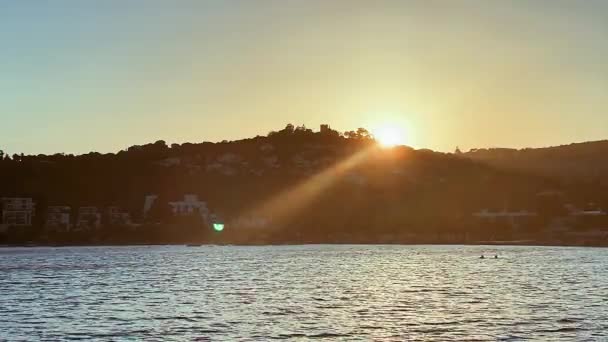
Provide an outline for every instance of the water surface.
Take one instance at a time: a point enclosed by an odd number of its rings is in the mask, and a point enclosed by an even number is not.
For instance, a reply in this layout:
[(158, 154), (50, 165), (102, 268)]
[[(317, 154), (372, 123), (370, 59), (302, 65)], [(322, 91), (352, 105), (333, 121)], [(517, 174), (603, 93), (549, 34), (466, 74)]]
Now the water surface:
[[(252, 340), (325, 338), (339, 340), (516, 340), (524, 339), (565, 340), (608, 340), (608, 249), (587, 248), (450, 246), (404, 246), (314, 245), (308, 246), (241, 247), (226, 246), (180, 247), (124, 247), (0, 248), (0, 340), (60, 340), (72, 339), (95, 340)], [(478, 259), (481, 252), (492, 258), (496, 252), (500, 258)]]

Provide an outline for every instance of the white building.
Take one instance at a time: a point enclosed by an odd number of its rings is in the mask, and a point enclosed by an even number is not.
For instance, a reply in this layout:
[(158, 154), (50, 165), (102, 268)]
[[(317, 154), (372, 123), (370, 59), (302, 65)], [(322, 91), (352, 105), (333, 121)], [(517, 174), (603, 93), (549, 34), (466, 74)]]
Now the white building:
[(131, 222), (131, 217), (129, 213), (116, 206), (111, 206), (107, 208), (108, 219), (108, 223), (111, 225), (129, 225), (133, 222)]
[(176, 157), (170, 157), (172, 158), (167, 158), (156, 162), (156, 164), (166, 167), (177, 166), (181, 164), (181, 159)]
[(605, 211), (599, 208), (592, 203), (590, 203), (590, 208), (583, 209), (579, 209), (573, 205), (571, 204), (566, 204), (565, 206), (568, 211), (569, 215), (573, 217), (599, 217), (608, 215)]
[(241, 161), (242, 159), (242, 157), (236, 154), (232, 153), (227, 153), (222, 155), (217, 158), (217, 161), (221, 163), (236, 163)]
[(147, 195), (144, 200), (143, 215), (144, 218), (146, 218), (154, 203), (158, 198), (158, 195)]
[(76, 225), (80, 229), (84, 229), (97, 228), (101, 226), (101, 215), (97, 207), (91, 206), (86, 207), (80, 207), (78, 211), (78, 215)]
[(292, 157), (292, 161), (295, 165), (296, 167), (301, 168), (308, 168), (311, 166), (311, 162), (298, 153), (297, 155), (296, 155)]
[(179, 201), (169, 202), (172, 212), (176, 216), (188, 216), (194, 214), (199, 214), (202, 218), (207, 219), (209, 215), (209, 211), (207, 207), (207, 203), (199, 200), (197, 195), (189, 194), (185, 194), (183, 200)]
[(480, 211), (473, 214), (473, 216), (480, 220), (484, 222), (490, 222), (494, 223), (499, 222), (505, 222), (509, 224), (513, 228), (517, 228), (539, 215), (537, 213), (531, 212), (525, 210), (515, 211), (509, 211), (505, 209), (501, 211), (490, 211), (485, 209)]
[(2, 224), (9, 226), (32, 226), (32, 219), (35, 214), (35, 204), (31, 198), (1, 198), (2, 208)]
[(606, 212), (600, 209), (596, 209), (594, 210), (583, 210), (572, 213), (570, 215), (574, 216), (578, 216), (593, 217), (604, 216), (608, 215)]
[(270, 156), (262, 158), (262, 160), (266, 166), (266, 167), (271, 168), (280, 168), (279, 160), (277, 156), (275, 155), (271, 155), (273, 156)]
[(479, 218), (491, 219), (506, 218), (513, 218), (530, 217), (537, 216), (537, 213), (529, 212), (525, 210), (517, 211), (505, 211), (507, 210), (493, 212), (485, 209), (473, 214), (475, 216)]
[(47, 229), (58, 230), (64, 230), (66, 231), (70, 229), (70, 218), (71, 208), (68, 206), (48, 206), (47, 211), (46, 221), (45, 225)]

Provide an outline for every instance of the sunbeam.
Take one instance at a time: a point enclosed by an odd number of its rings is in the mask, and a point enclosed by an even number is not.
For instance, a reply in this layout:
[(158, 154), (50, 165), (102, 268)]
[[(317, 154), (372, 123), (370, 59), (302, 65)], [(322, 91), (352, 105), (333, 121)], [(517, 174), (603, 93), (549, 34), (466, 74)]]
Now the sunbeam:
[(247, 217), (251, 215), (258, 215), (271, 218), (273, 227), (279, 227), (283, 224), (289, 221), (292, 216), (302, 211), (316, 198), (325, 190), (335, 183), (342, 176), (347, 172), (360, 164), (369, 154), (373, 150), (377, 149), (378, 145), (370, 145), (357, 152), (352, 155), (306, 180), (294, 187), (280, 193), (250, 210), (245, 211), (242, 217)]

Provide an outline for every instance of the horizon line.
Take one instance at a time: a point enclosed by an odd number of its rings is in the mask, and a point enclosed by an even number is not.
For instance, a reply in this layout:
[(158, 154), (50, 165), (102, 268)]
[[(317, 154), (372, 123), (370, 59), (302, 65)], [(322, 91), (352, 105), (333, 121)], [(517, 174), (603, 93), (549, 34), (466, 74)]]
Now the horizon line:
[[(134, 144), (119, 150), (103, 152), (96, 150), (92, 150), (88, 152), (73, 153), (65, 152), (41, 153), (34, 154), (32, 153), (8, 153), (7, 151), (0, 149), (4, 154), (6, 156), (12, 157), (13, 155), (34, 156), (38, 156), (42, 155), (46, 156), (63, 155), (81, 156), (91, 154), (99, 154), (106, 155), (110, 154), (115, 155), (121, 152), (126, 152), (129, 148), (137, 146), (144, 146), (154, 144), (162, 140), (168, 148), (175, 144), (179, 145), (190, 144), (199, 144), (208, 143), (212, 144), (233, 143), (237, 143), (246, 140), (258, 138), (264, 138), (269, 139), (268, 135), (257, 135), (252, 137), (246, 137), (233, 140), (210, 141), (206, 140), (195, 142), (187, 141), (181, 142), (172, 142), (170, 143), (163, 139), (160, 139), (141, 144)], [(595, 143), (608, 142), (608, 139), (600, 139), (598, 140), (593, 140), (577, 141), (555, 145), (548, 145), (533, 147), (522, 147), (518, 148), (514, 147), (499, 146), (477, 147), (473, 147), (466, 150), (460, 150), (464, 153), (468, 153), (477, 150), (487, 150), (500, 149), (520, 151), (539, 149), (545, 149), (554, 148), (591, 143)], [(413, 146), (405, 144), (400, 144), (393, 147), (407, 147), (417, 151), (426, 150), (446, 154), (452, 154), (460, 147), (456, 144), (453, 151), (444, 151), (437, 149)], [(351, 139), (342, 136), (340, 136), (346, 140)], [(313, 131), (317, 134), (321, 131)], [(341, 134), (344, 132), (338, 132)]]

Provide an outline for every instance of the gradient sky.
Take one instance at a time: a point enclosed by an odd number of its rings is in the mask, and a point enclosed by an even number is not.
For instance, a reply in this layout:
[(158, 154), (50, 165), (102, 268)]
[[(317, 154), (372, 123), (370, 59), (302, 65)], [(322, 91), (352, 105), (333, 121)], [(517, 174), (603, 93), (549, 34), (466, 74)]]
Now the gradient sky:
[(465, 1), (253, 0), (232, 1), (136, 0), (17, 0), (0, 2), (0, 148), (10, 153), (114, 152), (129, 146), (163, 139), (170, 143), (228, 140), (265, 134), (290, 122), (316, 128), (323, 122), (339, 130), (376, 126), (383, 122), (403, 127), (408, 133), (407, 141), (414, 147), (450, 151), (457, 147), (534, 147), (608, 138), (608, 0)]

